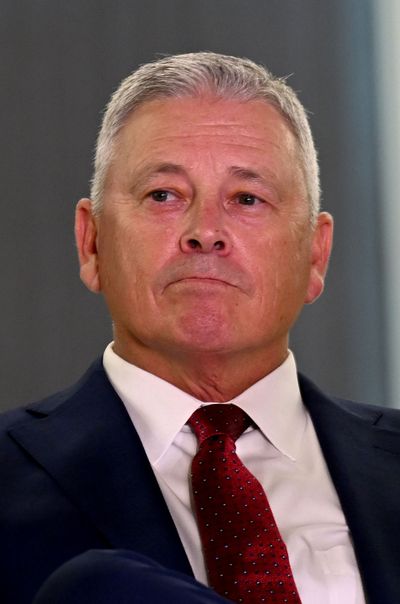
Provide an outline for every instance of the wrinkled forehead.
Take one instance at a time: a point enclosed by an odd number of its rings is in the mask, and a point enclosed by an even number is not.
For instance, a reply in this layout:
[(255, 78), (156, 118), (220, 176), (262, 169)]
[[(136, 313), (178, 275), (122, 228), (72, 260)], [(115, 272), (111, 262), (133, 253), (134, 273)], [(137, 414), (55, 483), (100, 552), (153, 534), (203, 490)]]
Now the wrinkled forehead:
[(143, 143), (152, 138), (156, 139), (174, 132), (189, 137), (202, 133), (206, 136), (214, 134), (217, 138), (221, 132), (224, 136), (250, 138), (271, 140), (275, 133), (277, 142), (281, 142), (293, 155), (293, 159), (299, 159), (300, 152), (298, 139), (289, 121), (275, 105), (263, 99), (242, 100), (234, 98), (222, 98), (204, 95), (198, 96), (162, 97), (144, 101), (126, 116), (115, 140), (115, 157), (120, 153), (126, 152), (126, 147), (130, 144), (135, 145), (136, 140)]

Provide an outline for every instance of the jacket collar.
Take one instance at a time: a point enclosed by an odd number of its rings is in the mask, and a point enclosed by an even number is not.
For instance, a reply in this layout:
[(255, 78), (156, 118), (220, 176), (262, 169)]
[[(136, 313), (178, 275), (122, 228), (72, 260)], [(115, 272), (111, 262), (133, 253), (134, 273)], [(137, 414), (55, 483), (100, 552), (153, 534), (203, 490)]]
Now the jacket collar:
[(375, 604), (398, 601), (400, 596), (400, 576), (398, 570), (398, 551), (400, 540), (400, 524), (398, 520), (398, 512), (400, 505), (400, 415), (399, 411), (328, 398), (309, 381), (301, 375), (299, 379), (303, 399), (313, 421), (323, 453), (340, 500), (351, 533), (356, 554), (369, 602)]
[(171, 517), (166, 506), (137, 434), (121, 401), (111, 386), (99, 359), (76, 386), (63, 393), (27, 408), (30, 420), (11, 429), (10, 434), (52, 477), (70, 499), (97, 528), (113, 548), (129, 548), (149, 556), (163, 564), (191, 574), (191, 570)]

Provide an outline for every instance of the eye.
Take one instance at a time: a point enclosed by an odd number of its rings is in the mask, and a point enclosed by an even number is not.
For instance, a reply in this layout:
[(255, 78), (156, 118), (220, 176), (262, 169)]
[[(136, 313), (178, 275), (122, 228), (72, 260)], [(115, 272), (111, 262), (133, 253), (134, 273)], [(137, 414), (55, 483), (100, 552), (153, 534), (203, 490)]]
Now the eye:
[(162, 203), (171, 200), (172, 197), (173, 199), (173, 194), (170, 192), (166, 190), (155, 190), (150, 193), (150, 197), (155, 201), (159, 203)]
[(258, 197), (252, 194), (248, 193), (242, 193), (238, 195), (238, 200), (239, 204), (249, 206), (258, 205), (256, 204), (262, 203), (262, 200)]

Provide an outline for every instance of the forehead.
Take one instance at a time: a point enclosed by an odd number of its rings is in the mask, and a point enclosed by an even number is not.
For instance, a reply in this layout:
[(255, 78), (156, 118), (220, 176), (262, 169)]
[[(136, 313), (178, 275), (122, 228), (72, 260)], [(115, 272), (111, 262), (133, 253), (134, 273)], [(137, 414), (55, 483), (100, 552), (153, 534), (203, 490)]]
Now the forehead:
[(287, 143), (293, 143), (296, 147), (296, 140), (286, 120), (275, 107), (263, 100), (242, 101), (234, 99), (223, 99), (210, 96), (195, 97), (163, 98), (146, 102), (142, 104), (129, 115), (121, 130), (118, 138), (122, 141), (133, 137), (169, 134), (171, 126), (177, 134), (190, 134), (195, 135), (204, 131), (205, 135), (210, 135), (221, 130), (228, 132), (231, 127), (231, 135), (247, 134), (261, 139), (266, 135), (275, 133)]
[(203, 97), (197, 98), (185, 97), (154, 100), (144, 103), (128, 117), (117, 138), (112, 171), (118, 171), (124, 167), (131, 170), (148, 162), (182, 161), (193, 165), (207, 161), (223, 169), (225, 164), (241, 165), (245, 168), (257, 167), (260, 171), (264, 168), (273, 172), (280, 172), (281, 177), (290, 181), (299, 174), (298, 148), (297, 141), (285, 119), (276, 108), (262, 100), (243, 101)]

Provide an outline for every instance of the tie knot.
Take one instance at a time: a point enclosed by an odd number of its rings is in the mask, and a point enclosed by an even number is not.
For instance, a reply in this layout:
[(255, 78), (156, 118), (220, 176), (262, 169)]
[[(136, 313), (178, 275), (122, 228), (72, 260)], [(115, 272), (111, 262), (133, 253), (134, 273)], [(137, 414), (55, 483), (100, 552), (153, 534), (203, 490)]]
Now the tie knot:
[(235, 441), (244, 431), (250, 424), (250, 417), (241, 409), (233, 404), (219, 403), (221, 404), (213, 404), (202, 407), (196, 410), (192, 415), (187, 422), (195, 433), (200, 445), (205, 439), (218, 434), (227, 434)]

